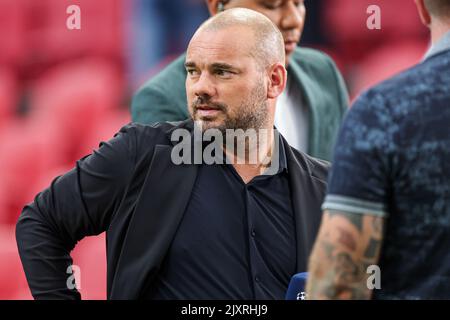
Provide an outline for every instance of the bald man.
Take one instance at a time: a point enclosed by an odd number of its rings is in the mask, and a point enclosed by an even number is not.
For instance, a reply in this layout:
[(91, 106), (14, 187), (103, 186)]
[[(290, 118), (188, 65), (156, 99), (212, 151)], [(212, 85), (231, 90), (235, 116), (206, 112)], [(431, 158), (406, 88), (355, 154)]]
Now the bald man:
[[(298, 46), (303, 30), (306, 14), (305, 2), (302, 0), (205, 0), (212, 16), (224, 10), (235, 8), (247, 8), (263, 14), (271, 20), (279, 29), (283, 36), (286, 64), (288, 75), (286, 88), (277, 100), (277, 108), (275, 114), (275, 125), (292, 147), (309, 155), (322, 159), (330, 161), (333, 148), (339, 126), (348, 106), (348, 96), (342, 76), (331, 59), (325, 54), (317, 50)], [(190, 117), (184, 87), (184, 83), (187, 75), (184, 66), (185, 54), (183, 54), (160, 72), (145, 83), (133, 97), (131, 109), (132, 120), (139, 123), (152, 124), (161, 121), (179, 121)]]
[(292, 274), (305, 271), (307, 261), (320, 221), (320, 207), (325, 193), (328, 165), (293, 149), (274, 128), (276, 100), (286, 87), (285, 53), (282, 35), (269, 19), (257, 12), (246, 9), (232, 9), (220, 14), (203, 24), (191, 39), (184, 64), (187, 72), (186, 91), (191, 119), (176, 123), (163, 123), (151, 126), (134, 124), (125, 127), (110, 141), (102, 144), (94, 153), (78, 161), (74, 169), (58, 178), (31, 203), (25, 207), (18, 221), (16, 233), (19, 250), (29, 285), (35, 299), (80, 299), (80, 294), (68, 279), (67, 269), (72, 263), (69, 253), (81, 238), (107, 231), (107, 299), (283, 299)]

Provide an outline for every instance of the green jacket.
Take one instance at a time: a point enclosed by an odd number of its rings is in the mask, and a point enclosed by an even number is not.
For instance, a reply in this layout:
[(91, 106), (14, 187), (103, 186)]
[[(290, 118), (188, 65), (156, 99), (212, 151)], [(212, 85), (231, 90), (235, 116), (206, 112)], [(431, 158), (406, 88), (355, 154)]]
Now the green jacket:
[[(288, 69), (288, 77), (293, 77), (293, 79), (300, 87), (304, 97), (304, 102), (309, 108), (310, 121), (309, 132), (309, 149), (307, 153), (312, 156), (326, 160), (331, 159), (334, 144), (341, 121), (348, 107), (349, 100), (348, 95), (343, 79), (332, 60), (325, 54), (316, 50), (304, 48), (297, 48), (291, 57)], [(138, 91), (133, 98), (131, 109), (133, 121), (148, 124), (164, 121), (177, 121), (184, 120), (189, 117), (185, 87), (186, 72), (184, 67), (185, 55), (183, 54), (169, 65), (157, 75), (145, 83)]]

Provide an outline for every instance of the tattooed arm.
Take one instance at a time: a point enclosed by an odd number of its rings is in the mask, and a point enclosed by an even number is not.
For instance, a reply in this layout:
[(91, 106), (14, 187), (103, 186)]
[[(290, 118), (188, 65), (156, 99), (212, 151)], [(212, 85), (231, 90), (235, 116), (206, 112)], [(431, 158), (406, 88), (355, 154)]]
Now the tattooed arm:
[(368, 266), (378, 263), (379, 255), (383, 236), (382, 232), (384, 221), (383, 217), (332, 211), (325, 211), (322, 223), (309, 263), (309, 276), (307, 287), (308, 299), (371, 299), (372, 291), (367, 286), (367, 280), (370, 275), (366, 272)]

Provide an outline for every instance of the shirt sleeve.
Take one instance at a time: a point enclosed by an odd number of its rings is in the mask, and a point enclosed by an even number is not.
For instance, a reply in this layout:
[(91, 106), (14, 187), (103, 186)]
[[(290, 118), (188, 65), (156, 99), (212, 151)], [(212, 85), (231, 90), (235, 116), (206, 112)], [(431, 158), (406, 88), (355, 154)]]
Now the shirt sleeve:
[(393, 136), (397, 128), (389, 112), (389, 107), (384, 100), (382, 95), (370, 91), (363, 94), (354, 104), (346, 116), (337, 139), (327, 193), (322, 210), (334, 210), (366, 215), (387, 216), (388, 212), (390, 168), (390, 155), (395, 148)]

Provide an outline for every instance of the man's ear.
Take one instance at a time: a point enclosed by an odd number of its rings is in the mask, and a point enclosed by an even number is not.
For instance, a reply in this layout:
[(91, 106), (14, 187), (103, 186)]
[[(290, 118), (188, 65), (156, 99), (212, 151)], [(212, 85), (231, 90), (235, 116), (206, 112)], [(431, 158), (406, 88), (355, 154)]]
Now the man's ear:
[(287, 81), (287, 72), (284, 66), (280, 63), (276, 63), (268, 70), (269, 81), (267, 93), (267, 97), (271, 99), (277, 98), (285, 89)]
[(222, 0), (206, 0), (206, 3), (211, 16), (213, 16), (217, 14), (219, 9), (220, 3), (222, 3)]
[(431, 23), (431, 16), (424, 2), (424, 0), (415, 0), (415, 1), (420, 18), (422, 22), (425, 26), (429, 27)]

